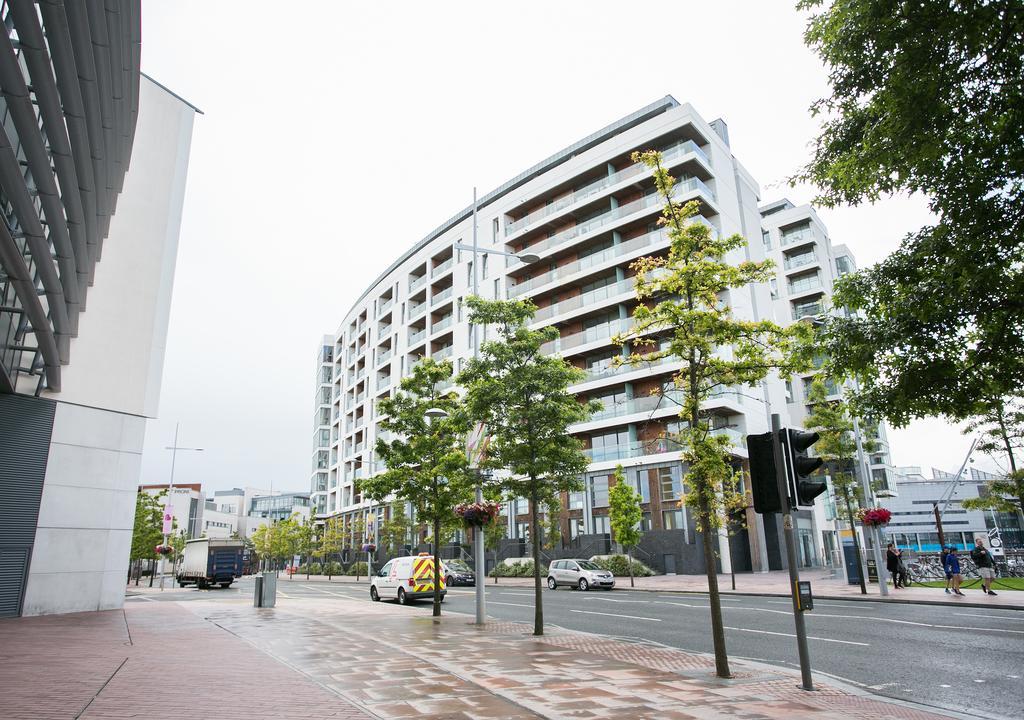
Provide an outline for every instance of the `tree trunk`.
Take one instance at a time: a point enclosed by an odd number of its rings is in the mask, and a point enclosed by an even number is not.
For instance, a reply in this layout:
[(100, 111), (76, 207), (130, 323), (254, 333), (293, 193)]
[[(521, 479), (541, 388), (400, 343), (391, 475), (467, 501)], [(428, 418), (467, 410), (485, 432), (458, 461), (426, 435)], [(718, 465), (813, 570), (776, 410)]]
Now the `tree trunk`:
[(441, 579), (439, 550), (440, 530), (440, 520), (435, 518), (433, 522), (433, 531), (434, 535), (433, 550), (433, 610), (432, 614), (435, 618), (441, 616), (441, 604), (440, 583)]
[(155, 571), (155, 565), (153, 560), (149, 561), (150, 570), (149, 587), (153, 588), (153, 582)]
[(844, 493), (848, 519), (855, 551), (855, 555), (858, 571), (860, 578), (860, 589), (862, 594), (867, 595), (865, 574), (860, 547), (854, 522), (854, 517), (850, 500), (849, 487), (844, 487)]
[(709, 591), (713, 641), (715, 656), (716, 676), (723, 678), (731, 677), (726, 649), (719, 591), (717, 577), (716, 555), (713, 545), (713, 535), (711, 527), (711, 510), (706, 500), (701, 500), (699, 507), (700, 516), (699, 527), (701, 529), (702, 541)]
[[(543, 635), (543, 615), (540, 564), (540, 552), (537, 491), (532, 491), (530, 499), (531, 503), (531, 539), (532, 553), (534, 565), (535, 603), (534, 635), (539, 636)], [(531, 477), (531, 486), (537, 481)]]
[(631, 547), (627, 549), (627, 560), (630, 578), (630, 583), (631, 587), (635, 587), (634, 576), (632, 565)]

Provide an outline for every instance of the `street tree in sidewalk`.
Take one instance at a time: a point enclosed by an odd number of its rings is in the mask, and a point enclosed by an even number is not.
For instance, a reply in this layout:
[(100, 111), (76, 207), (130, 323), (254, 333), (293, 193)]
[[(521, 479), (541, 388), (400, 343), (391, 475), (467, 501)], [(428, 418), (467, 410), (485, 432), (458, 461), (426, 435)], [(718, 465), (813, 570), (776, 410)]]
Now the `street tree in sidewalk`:
[(398, 501), (411, 503), (415, 509), (417, 521), (428, 523), (432, 529), (434, 565), (433, 616), (441, 615), (440, 585), (441, 579), (440, 540), (457, 521), (453, 508), (460, 503), (473, 502), (475, 479), (468, 466), (465, 441), (470, 425), (465, 406), (456, 394), (439, 391), (439, 385), (453, 376), (451, 362), (436, 363), (432, 358), (424, 358), (413, 367), (412, 374), (402, 379), (398, 393), (380, 402), (381, 429), (390, 434), (395, 440), (377, 439), (376, 457), (387, 466), (385, 472), (358, 482), (364, 495), (380, 503), (390, 496)]
[(533, 331), (526, 326), (537, 308), (528, 301), (491, 301), (473, 296), (467, 300), (472, 324), (496, 327), (499, 339), (482, 343), (478, 357), (470, 361), (457, 380), (467, 391), (467, 402), (472, 419), (486, 423), (491, 435), (485, 466), (508, 471), (495, 481), (508, 497), (526, 497), (529, 501), (535, 596), (534, 635), (543, 635), (543, 613), (540, 567), (540, 510), (556, 501), (560, 492), (578, 490), (588, 463), (580, 442), (567, 432), (571, 424), (585, 421), (600, 405), (595, 402), (582, 404), (566, 389), (584, 377), (584, 373), (561, 358), (544, 354), (541, 346), (558, 338), (560, 332), (552, 326)]
[(811, 106), (812, 113), (823, 120), (810, 162), (791, 181), (813, 183), (820, 190), (815, 203), (828, 207), (860, 204), (903, 193), (923, 195), (935, 220), (903, 238), (897, 250), (874, 265), (840, 279), (834, 294), (835, 303), (854, 312), (828, 317), (822, 346), (837, 374), (859, 379), (855, 401), (869, 413), (902, 427), (913, 418), (942, 415), (959, 421), (976, 414), (977, 399), (1016, 393), (1024, 384), (1024, 277), (1024, 155), (1021, 151), (1024, 124), (1024, 16), (1019, 1), (893, 3), (888, 0), (801, 0), (797, 7), (813, 12), (804, 37), (828, 70), (831, 93)]
[(388, 550), (393, 557), (402, 553), (404, 547), (408, 542), (409, 535), (412, 529), (412, 525), (404, 510), (404, 503), (393, 503), (390, 507), (390, 516), (382, 524), (379, 531), (380, 544)]
[(545, 505), (542, 524), (544, 548), (549, 550), (558, 547), (561, 543), (562, 536), (561, 531), (561, 516), (562, 506), (559, 498), (557, 496)]
[(359, 557), (360, 549), (366, 538), (366, 526), (365, 517), (360, 510), (350, 518), (348, 528), (350, 533), (346, 538), (346, 547), (349, 548), (348, 556), (352, 558), (356, 568), (356, 580), (361, 579), (359, 574), (361, 567)]
[(272, 525), (265, 524), (260, 526), (252, 533), (251, 538), (255, 552), (259, 556), (261, 567), (265, 570), (269, 570), (272, 559), (273, 548)]
[(1019, 397), (993, 397), (980, 404), (977, 414), (970, 420), (964, 434), (980, 433), (980, 439), (977, 449), (994, 457), (1004, 456), (1008, 470), (1005, 477), (987, 483), (985, 496), (964, 500), (962, 504), (966, 509), (987, 510), (1017, 514), (1024, 528), (1024, 467), (1018, 467), (1018, 454), (1024, 446), (1024, 404)]
[(165, 489), (155, 496), (141, 491), (137, 493), (137, 497), (130, 555), (130, 560), (136, 564), (136, 584), (138, 584), (141, 571), (141, 561), (146, 560), (153, 560), (157, 559), (156, 547), (162, 543), (163, 537), (162, 529), (164, 505), (163, 500), (167, 493)]
[(709, 588), (716, 671), (720, 677), (730, 677), (717, 577), (716, 533), (724, 519), (727, 505), (721, 489), (731, 486), (732, 469), (728, 461), (733, 443), (727, 435), (714, 432), (708, 415), (701, 407), (716, 392), (734, 386), (755, 385), (775, 370), (785, 377), (808, 364), (797, 338), (807, 336), (811, 329), (799, 322), (787, 330), (770, 320), (748, 321), (732, 317), (728, 291), (770, 281), (774, 276), (772, 262), (740, 261), (733, 265), (726, 257), (740, 255), (747, 241), (739, 234), (719, 238), (706, 224), (695, 221), (699, 211), (698, 201), (681, 204), (672, 199), (675, 180), (664, 167), (658, 151), (634, 152), (633, 162), (642, 162), (651, 169), (656, 187), (665, 204), (659, 222), (666, 230), (671, 244), (667, 257), (646, 257), (634, 262), (638, 303), (633, 315), (633, 328), (615, 339), (630, 351), (624, 362), (637, 365), (667, 357), (679, 359), (683, 365), (669, 386), (680, 409), (681, 430), (678, 436), (683, 461), (688, 468), (686, 502), (694, 511), (701, 538)]
[[(829, 390), (819, 374), (812, 381), (807, 399), (810, 411), (804, 420), (804, 428), (819, 433), (819, 439), (815, 444), (815, 452), (824, 462), (824, 467), (829, 472), (838, 512), (845, 516), (852, 536), (857, 565), (859, 569), (861, 594), (867, 593), (863, 569), (862, 553), (855, 523), (855, 515), (864, 504), (862, 488), (856, 477), (856, 445), (853, 422), (848, 404), (842, 400), (827, 400)], [(870, 453), (870, 446), (864, 450)]]
[(297, 522), (296, 533), (296, 554), (300, 555), (307, 569), (307, 580), (309, 576), (309, 571), (310, 557), (317, 543), (317, 529), (313, 517), (311, 516), (304, 519), (300, 518)]
[(629, 570), (631, 587), (635, 586), (632, 561), (632, 550), (639, 542), (641, 538), (640, 525), (643, 515), (640, 496), (631, 485), (627, 483), (622, 465), (617, 465), (614, 475), (614, 484), (608, 491), (609, 513), (609, 520), (614, 541), (622, 545), (626, 551)]

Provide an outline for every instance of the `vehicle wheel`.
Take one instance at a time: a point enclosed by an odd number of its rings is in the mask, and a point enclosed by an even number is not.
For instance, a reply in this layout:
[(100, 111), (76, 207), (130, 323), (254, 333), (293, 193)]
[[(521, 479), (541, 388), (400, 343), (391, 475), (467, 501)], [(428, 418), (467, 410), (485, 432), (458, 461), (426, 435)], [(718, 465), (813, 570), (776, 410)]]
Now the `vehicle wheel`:
[(400, 605), (407, 605), (409, 602), (405, 591), (403, 588), (399, 588), (397, 595), (397, 600)]
[(196, 587), (200, 590), (204, 590), (208, 587), (205, 581), (196, 581)]
[(444, 603), (446, 595), (447, 594), (441, 594), (439, 602)]
[(380, 602), (380, 597), (376, 587), (371, 585), (370, 592), (370, 596), (372, 601), (376, 602)]
[(547, 585), (550, 590), (554, 590), (557, 589), (557, 584), (554, 578), (550, 576), (547, 580)]
[(448, 586), (453, 586), (454, 581), (452, 576), (449, 576), (445, 578), (445, 585)]
[(183, 581), (178, 581), (179, 587), (183, 588), (187, 586), (187, 583)]
[(232, 583), (230, 582), (223, 582), (219, 584), (222, 589), (226, 589), (229, 588)]
[(585, 591), (589, 590), (589, 585), (588, 581), (584, 578), (580, 578), (578, 584), (578, 589), (581, 591)]

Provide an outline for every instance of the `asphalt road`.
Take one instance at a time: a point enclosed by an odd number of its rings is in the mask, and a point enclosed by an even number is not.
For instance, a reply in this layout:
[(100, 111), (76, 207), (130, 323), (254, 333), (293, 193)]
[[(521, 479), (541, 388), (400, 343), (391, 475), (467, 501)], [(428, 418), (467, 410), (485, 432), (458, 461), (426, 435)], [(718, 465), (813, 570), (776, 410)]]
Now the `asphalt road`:
[[(880, 694), (986, 717), (1020, 718), (1024, 713), (1024, 611), (834, 600), (816, 600), (813, 612), (805, 613), (812, 669)], [(708, 595), (638, 592), (625, 590), (581, 592), (561, 587), (557, 591), (543, 590), (545, 621), (561, 627), (616, 637), (639, 638), (690, 651), (712, 652)], [(749, 596), (725, 596), (722, 602), (729, 656), (795, 668), (799, 667), (790, 601), (785, 598)], [(533, 619), (533, 588), (487, 585), (488, 614), (495, 618), (532, 623)], [(367, 585), (308, 583), (280, 578), (278, 591), (288, 598), (331, 595), (369, 602)], [(252, 597), (252, 582), (245, 581), (227, 590), (171, 590), (147, 597), (158, 601)], [(451, 588), (444, 604), (445, 610), (474, 614), (473, 588)], [(406, 611), (430, 612), (430, 601), (420, 601)]]

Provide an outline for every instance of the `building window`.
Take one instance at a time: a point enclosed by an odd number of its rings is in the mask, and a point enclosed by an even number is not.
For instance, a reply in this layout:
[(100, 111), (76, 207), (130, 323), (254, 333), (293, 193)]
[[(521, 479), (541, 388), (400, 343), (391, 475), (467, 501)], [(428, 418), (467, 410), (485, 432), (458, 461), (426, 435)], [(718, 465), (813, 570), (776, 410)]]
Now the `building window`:
[(488, 261), (489, 255), (485, 253), (482, 257), (481, 268), (481, 279), (486, 280), (488, 275)]
[(646, 475), (643, 471), (637, 471), (633, 479), (633, 486), (639, 495), (642, 503), (648, 503), (650, 500), (650, 486), (647, 480)]
[(596, 515), (592, 517), (593, 523), (593, 530), (594, 534), (609, 534), (610, 530), (609, 517), (604, 515)]
[(584, 493), (580, 491), (578, 492), (573, 492), (569, 493), (569, 510), (582, 510), (584, 505)]
[(494, 281), (494, 299), (496, 300), (500, 299), (500, 278), (495, 278)]
[(682, 482), (676, 467), (665, 467), (657, 468), (651, 471), (654, 475), (658, 484), (662, 501), (673, 501), (681, 499), (682, 495)]
[(772, 245), (770, 233), (768, 230), (762, 230), (762, 240), (764, 247), (766, 251), (772, 249)]
[(498, 238), (499, 230), (499, 218), (496, 217), (492, 219), (492, 242), (496, 242)]
[(596, 475), (590, 477), (590, 493), (591, 507), (608, 507), (609, 475)]
[(467, 284), (471, 289), (474, 284), (474, 274), (473, 262), (469, 261), (467, 264)]
[(680, 510), (666, 510), (662, 511), (663, 528), (667, 530), (681, 530), (685, 529), (684, 515), (683, 510), (679, 509)]

